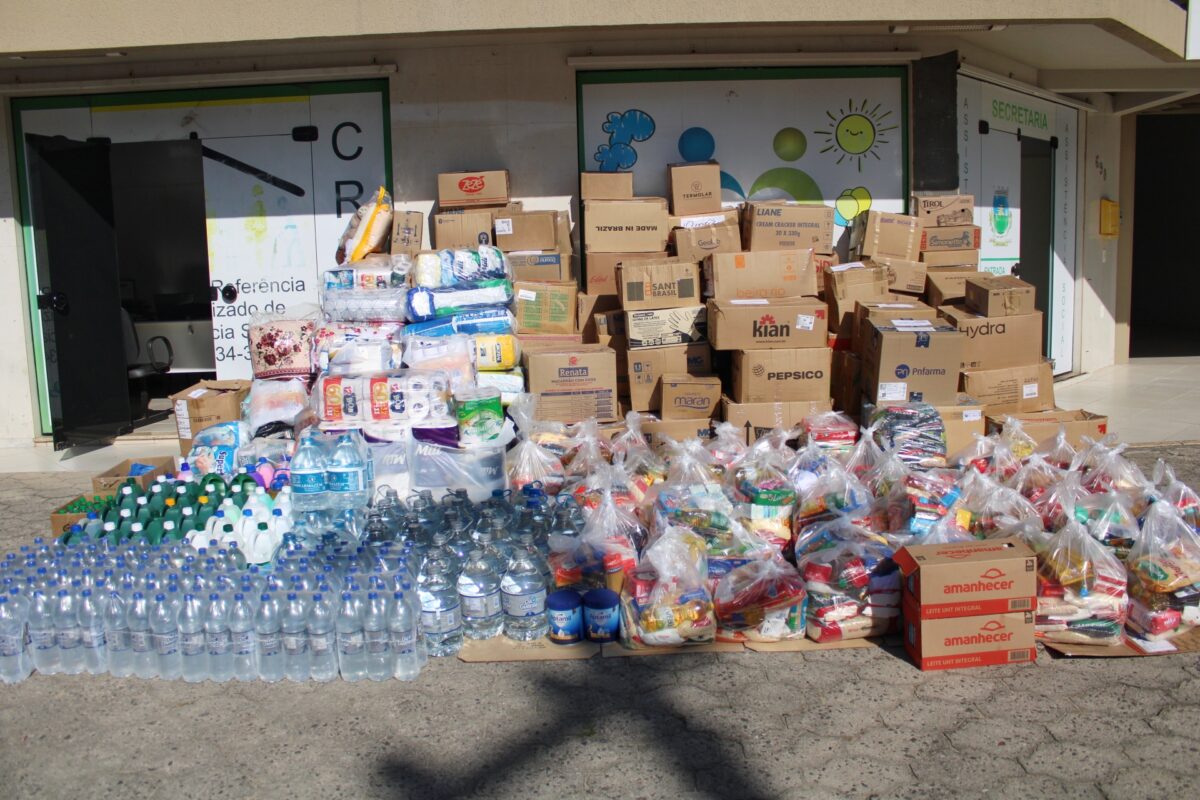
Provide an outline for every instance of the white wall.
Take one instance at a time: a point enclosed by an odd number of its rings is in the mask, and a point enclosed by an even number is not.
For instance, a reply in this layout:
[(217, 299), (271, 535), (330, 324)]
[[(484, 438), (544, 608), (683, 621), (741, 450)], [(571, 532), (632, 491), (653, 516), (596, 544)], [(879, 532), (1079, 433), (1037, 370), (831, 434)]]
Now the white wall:
[(1114, 363), (1116, 346), (1118, 240), (1099, 237), (1099, 204), (1101, 197), (1117, 201), (1120, 181), (1120, 119), (1111, 113), (1111, 100), (1108, 95), (1098, 94), (1085, 98), (1101, 112), (1086, 114), (1086, 146), (1082, 169), (1082, 196), (1080, 205), (1083, 209), (1080, 294), (1078, 308), (1080, 351), (1079, 371), (1089, 372)]

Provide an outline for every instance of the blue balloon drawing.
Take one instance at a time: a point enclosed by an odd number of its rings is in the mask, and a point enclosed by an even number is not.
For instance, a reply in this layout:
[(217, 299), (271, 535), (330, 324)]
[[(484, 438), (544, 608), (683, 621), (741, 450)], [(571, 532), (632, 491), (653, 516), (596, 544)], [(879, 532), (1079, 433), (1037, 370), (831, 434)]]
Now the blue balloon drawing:
[[(714, 157), (716, 150), (715, 136), (704, 127), (694, 126), (684, 130), (680, 135), (677, 145), (681, 158), (686, 162), (695, 162), (708, 161)], [(738, 180), (728, 172), (722, 170), (720, 174), (722, 190), (728, 190), (742, 198), (746, 196)]]
[(599, 146), (593, 157), (602, 172), (612, 172), (631, 169), (637, 160), (637, 153), (632, 143), (645, 141), (652, 137), (656, 127), (653, 118), (645, 112), (637, 109), (630, 109), (624, 112), (609, 112), (601, 126), (603, 131), (609, 135), (608, 143)]

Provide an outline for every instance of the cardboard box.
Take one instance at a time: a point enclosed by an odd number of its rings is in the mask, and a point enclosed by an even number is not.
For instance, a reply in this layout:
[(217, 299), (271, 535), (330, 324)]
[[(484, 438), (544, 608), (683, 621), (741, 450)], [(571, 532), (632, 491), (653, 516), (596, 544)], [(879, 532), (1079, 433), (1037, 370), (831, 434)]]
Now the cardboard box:
[(904, 616), (904, 648), (918, 668), (924, 671), (954, 669), (1035, 662), (1036, 658), (1035, 637), (1035, 617), (1033, 612), (982, 615), (943, 619), (920, 619), (908, 604), (902, 608)]
[(965, 337), (952, 327), (917, 319), (912, 325), (870, 323), (862, 350), (864, 395), (873, 403), (902, 402), (950, 403), (956, 401), (958, 392), (958, 377)]
[(911, 198), (910, 209), (926, 227), (942, 227), (972, 224), (974, 220), (974, 196), (965, 194), (919, 195), (914, 194)]
[(434, 214), (432, 235), (434, 247), (440, 249), (475, 248), (482, 244), (492, 244), (492, 212), (484, 208), (464, 211)]
[(635, 349), (628, 352), (629, 397), (631, 409), (639, 411), (659, 410), (662, 406), (661, 377), (665, 374), (709, 375), (712, 371), (711, 353), (707, 344), (696, 344), (665, 347)]
[(685, 215), (673, 215), (669, 217), (672, 229), (684, 228), (689, 229), (726, 226), (727, 225), (741, 226), (741, 220), (738, 207), (699, 214)]
[(574, 282), (546, 282), (516, 281), (513, 285), (514, 297), (512, 310), (516, 320), (516, 333), (555, 333), (570, 334), (576, 331), (576, 309), (578, 289)]
[(969, 224), (947, 227), (939, 227), (921, 228), (920, 247), (920, 252), (969, 250), (980, 248), (981, 240), (981, 230), (979, 226)]
[(594, 314), (592, 320), (598, 336), (626, 336), (625, 315), (622, 310), (612, 310)]
[[(1024, 413), (1016, 413), (1008, 415), (1020, 422), (1025, 432), (1040, 443), (1056, 435), (1061, 427), (1065, 428), (1068, 441), (1076, 448), (1082, 447), (1083, 436), (1096, 441), (1102, 438), (1109, 432), (1108, 417), (1083, 410), (1069, 410), (1055, 409), (1051, 411)], [(994, 417), (989, 415), (986, 420), (989, 433), (1002, 431), (1004, 422), (1004, 417)]]
[(706, 307), (701, 305), (667, 309), (626, 311), (626, 333), (631, 349), (650, 347), (660, 347), (706, 341), (707, 321)]
[(569, 211), (560, 210), (555, 212), (556, 216), (557, 235), (556, 236), (556, 249), (561, 252), (566, 253), (574, 253), (575, 251), (572, 239), (572, 225)]
[(1017, 537), (941, 544), (910, 545), (900, 549), (893, 557), (901, 572), (904, 602), (912, 604), (922, 620), (1036, 611), (1037, 558), (1034, 552)]
[(616, 355), (612, 349), (599, 345), (581, 345), (566, 347), (548, 347), (544, 349), (525, 350), (522, 356), (529, 392), (536, 396), (535, 413), (537, 419), (573, 423), (594, 417), (602, 421), (618, 419)]
[(814, 268), (818, 276), (818, 286), (823, 286), (823, 273), (832, 267), (840, 264), (840, 260), (838, 254), (824, 254), (814, 253), (813, 260), (814, 264)]
[(695, 376), (687, 374), (668, 373), (661, 376), (661, 418), (666, 419), (711, 419), (717, 412), (722, 393), (721, 380), (718, 376)]
[(922, 253), (920, 259), (930, 269), (945, 267), (958, 267), (969, 266), (978, 269), (980, 254), (979, 249), (970, 249), (966, 250), (952, 250), (929, 252)]
[(440, 207), (447, 208), (474, 206), (499, 205), (507, 203), (510, 197), (509, 176), (507, 170), (492, 170), (488, 171), (438, 173), (438, 202)]
[(635, 261), (618, 267), (618, 293), (623, 308), (628, 311), (646, 309), (663, 309), (693, 306), (701, 301), (700, 269), (697, 263), (676, 261), (661, 262), (649, 261)]
[(538, 251), (554, 250), (558, 245), (558, 216), (556, 211), (530, 211), (526, 212), (494, 214), (493, 225), (496, 245), (505, 252)]
[(668, 180), (670, 185), (672, 214), (681, 216), (721, 211), (721, 172), (719, 164), (714, 161), (677, 163), (668, 165)]
[(960, 305), (939, 307), (939, 311), (946, 319), (948, 323), (956, 326), (966, 337), (963, 350), (962, 369), (967, 370), (1004, 368), (1038, 363), (1043, 355), (1042, 345), (1043, 321), (1041, 312), (996, 318), (979, 315)]
[(506, 255), (515, 281), (549, 281), (554, 282), (575, 281), (574, 256), (568, 253), (558, 252), (545, 252), (541, 253), (514, 253)]
[(800, 424), (806, 417), (832, 410), (832, 405), (829, 399), (801, 401), (744, 403), (737, 403), (728, 397), (722, 397), (722, 416), (725, 421), (745, 431), (747, 444), (752, 444), (759, 438), (778, 428), (789, 430)]
[(862, 359), (859, 354), (848, 350), (841, 350), (834, 348), (831, 369), (831, 393), (834, 408), (856, 417), (860, 414), (862, 403)]
[(173, 405), (182, 455), (186, 455), (190, 449), (194, 435), (205, 428), (218, 423), (242, 419), (242, 403), (250, 391), (251, 380), (204, 380), (169, 397)]
[(57, 537), (69, 531), (71, 526), (86, 518), (86, 513), (66, 512), (65, 508), (77, 502), (89, 499), (81, 495), (65, 503), (50, 514), (49, 527), (52, 536)]
[(673, 233), (676, 255), (680, 260), (698, 262), (715, 253), (739, 253), (742, 249), (740, 228), (737, 223), (695, 228), (674, 228)]
[(860, 252), (861, 256), (870, 258), (891, 257), (908, 261), (917, 261), (922, 231), (921, 222), (915, 217), (894, 213), (871, 210), (866, 213), (865, 218), (861, 215), (855, 219), (851, 229), (850, 247)]
[(561, 349), (583, 344), (581, 334), (547, 334), (525, 333), (516, 335), (523, 353), (527, 351)]
[(621, 320), (621, 333), (623, 333), (623, 313), (619, 311), (620, 307), (619, 300), (615, 295), (599, 295), (580, 293), (577, 297), (577, 328), (582, 335), (584, 343), (596, 343), (599, 332), (596, 317), (611, 312), (616, 314)]
[(620, 253), (633, 252), (644, 252), (655, 253), (665, 251), (670, 231), (666, 203), (663, 198), (637, 198), (630, 200), (588, 200), (583, 203), (583, 244), (585, 253), (602, 252)]
[(782, 250), (811, 249), (819, 253), (833, 253), (833, 225), (834, 209), (820, 204), (789, 203), (781, 202), (748, 202), (745, 207), (743, 223), (743, 243), (745, 248), (752, 251), (763, 250)]
[[(834, 266), (825, 272), (825, 287), (826, 295), (849, 300), (867, 300), (889, 296), (887, 271), (884, 267), (872, 263), (858, 262), (851, 262)], [(853, 305), (849, 305), (849, 310), (853, 311)]]
[(107, 470), (94, 476), (92, 480), (93, 493), (102, 497), (116, 494), (118, 488), (130, 477), (130, 471), (134, 464), (141, 464), (153, 468), (132, 479), (143, 491), (147, 491), (158, 476), (174, 472), (175, 462), (174, 457), (150, 457), (124, 460)]
[(884, 256), (874, 259), (886, 269), (889, 288), (892, 292), (920, 295), (924, 293), (925, 289), (927, 273), (927, 266), (920, 261), (898, 259), (888, 256)]
[(1036, 312), (1034, 286), (1010, 275), (996, 276), (981, 273), (965, 280), (965, 303), (971, 310), (988, 317), (1002, 317), (1017, 316)]
[(722, 300), (816, 296), (818, 292), (817, 272), (812, 249), (801, 249), (713, 254), (704, 262), (706, 294), (716, 300)]
[(960, 303), (965, 299), (965, 284), (967, 279), (980, 274), (977, 270), (964, 271), (928, 272), (926, 280), (926, 302), (931, 306), (936, 308), (945, 305)]
[[(703, 441), (712, 438), (711, 420), (705, 419), (663, 420), (645, 419), (642, 422), (642, 430), (654, 448), (660, 448), (669, 440), (678, 442), (693, 438), (699, 439)], [(660, 648), (650, 648), (644, 651), (621, 650), (624, 654), (649, 653)], [(694, 652), (690, 646), (681, 650), (685, 652)]]
[(801, 297), (775, 300), (744, 300), (708, 301), (708, 337), (715, 350), (729, 350), (827, 347), (828, 329), (827, 305), (814, 298)]
[(580, 199), (585, 200), (610, 200), (629, 199), (633, 198), (633, 172), (580, 172)]
[(952, 456), (960, 452), (973, 443), (976, 435), (983, 436), (985, 432), (984, 407), (979, 401), (961, 392), (956, 403), (943, 405), (939, 404), (934, 406), (942, 418), (945, 430), (947, 455)]
[(785, 401), (827, 400), (830, 396), (830, 379), (832, 351), (826, 347), (793, 349), (735, 351), (732, 360), (732, 398), (739, 403), (755, 403)]
[(934, 323), (938, 318), (937, 310), (912, 298), (904, 298), (903, 300), (875, 301), (854, 301), (853, 344), (854, 349), (860, 351), (869, 338), (868, 326), (872, 323), (888, 324), (894, 320), (927, 320)]
[(424, 221), (424, 213), (417, 211), (408, 211), (394, 210), (390, 248), (390, 253), (394, 255), (403, 254), (414, 256), (423, 249)]
[(618, 295), (616, 273), (617, 267), (624, 263), (636, 261), (668, 261), (674, 258), (665, 251), (646, 253), (588, 253), (586, 257), (587, 289), (589, 294), (598, 295)]
[(1055, 408), (1053, 371), (1051, 361), (1043, 360), (1036, 363), (1014, 367), (984, 370), (967, 370), (962, 373), (961, 387), (964, 392), (977, 400), (984, 406), (986, 414), (1022, 413), (1051, 410)]

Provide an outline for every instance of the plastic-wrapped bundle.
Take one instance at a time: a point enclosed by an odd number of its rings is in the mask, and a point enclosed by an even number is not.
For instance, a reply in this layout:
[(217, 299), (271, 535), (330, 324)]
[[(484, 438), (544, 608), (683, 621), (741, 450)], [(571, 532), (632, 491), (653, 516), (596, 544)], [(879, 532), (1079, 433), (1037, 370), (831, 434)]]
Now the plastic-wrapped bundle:
[(414, 287), (407, 290), (406, 303), (408, 320), (412, 322), (422, 322), (442, 317), (450, 317), (473, 309), (510, 304), (513, 297), (511, 281), (502, 278), (459, 284), (453, 287), (437, 288)]
[(362, 261), (369, 254), (383, 251), (390, 237), (393, 212), (392, 199), (386, 188), (381, 186), (371, 200), (360, 206), (350, 218), (346, 228), (339, 240), (335, 258), (337, 264)]
[(444, 373), (450, 377), (452, 391), (457, 391), (465, 387), (475, 385), (475, 376), (473, 343), (471, 337), (462, 334), (446, 337), (405, 336), (403, 340), (404, 344), (404, 363), (411, 368), (425, 370), (434, 370)]
[(559, 456), (537, 442), (534, 415), (535, 395), (521, 395), (510, 407), (510, 413), (521, 436), (517, 446), (509, 452), (506, 467), (510, 486), (515, 492), (532, 485), (539, 485), (551, 496), (558, 495), (565, 479), (565, 470)]
[(1089, 495), (1083, 494), (1076, 499), (1074, 514), (1075, 520), (1085, 525), (1090, 535), (1102, 545), (1108, 548), (1120, 561), (1125, 561), (1131, 549), (1139, 536), (1139, 527), (1137, 519), (1132, 513), (1130, 500), (1124, 495), (1113, 493), (1101, 495)]
[(201, 429), (194, 436), (187, 460), (197, 474), (212, 474), (231, 475), (241, 466), (252, 459), (252, 431), (247, 423), (239, 421), (218, 423)]
[(1176, 508), (1187, 523), (1194, 529), (1200, 530), (1200, 495), (1195, 490), (1178, 480), (1172, 467), (1162, 459), (1157, 459), (1154, 471), (1154, 483), (1161, 488), (1162, 501), (1170, 504)]
[(933, 406), (923, 403), (897, 403), (880, 405), (871, 417), (871, 426), (874, 430), (877, 444), (884, 449), (895, 449), (898, 458), (908, 463), (928, 468), (944, 466), (946, 462), (946, 450), (945, 429), (941, 416)]
[(796, 501), (796, 492), (786, 472), (786, 464), (780, 458), (770, 436), (759, 440), (729, 468), (728, 483), (739, 519), (749, 531), (782, 551), (790, 545), (792, 536), (792, 517)]
[(720, 422), (715, 425), (713, 438), (706, 444), (706, 448), (712, 456), (715, 463), (725, 469), (747, 450), (745, 432), (728, 422)]
[(313, 363), (315, 372), (327, 372), (340, 375), (363, 375), (399, 368), (402, 364), (400, 338), (401, 324), (397, 322), (374, 324), (357, 324), (330, 322), (318, 328), (313, 335)]
[[(407, 282), (405, 273), (397, 269), (393, 269), (390, 263), (378, 268), (360, 266), (368, 262), (363, 261), (358, 267), (344, 267), (323, 272), (324, 290), (353, 290), (370, 291), (386, 289), (404, 288)], [(397, 257), (407, 259), (407, 255)]]
[(313, 407), (322, 427), (333, 429), (356, 427), (375, 422), (406, 422), (414, 425), (456, 427), (456, 423), (450, 412), (450, 378), (446, 373), (416, 370), (396, 370), (391, 372), (365, 376), (340, 376), (325, 374), (318, 377), (311, 395)]
[(524, 390), (525, 382), (525, 377), (522, 369), (518, 367), (508, 371), (499, 372), (491, 371), (476, 373), (476, 386), (494, 388), (500, 391), (502, 405), (507, 406), (513, 403)]
[(749, 562), (732, 570), (720, 578), (713, 592), (714, 605), (719, 625), (718, 637), (722, 639), (761, 641), (774, 641), (802, 638), (805, 634), (806, 601), (807, 597), (803, 581), (796, 568), (778, 556)]
[(1054, 641), (1104, 645), (1120, 644), (1128, 612), (1127, 578), (1123, 565), (1078, 523), (1070, 521), (1051, 537), (1037, 559), (1040, 567), (1036, 629), (1044, 638)]
[(806, 416), (800, 425), (804, 442), (812, 442), (835, 457), (846, 458), (851, 453), (859, 434), (858, 425), (844, 413), (836, 411), (830, 411)]
[(640, 567), (625, 584), (621, 596), (621, 641), (628, 648), (637, 648), (709, 643), (714, 639), (716, 623), (711, 594), (707, 586), (708, 575), (704, 539), (686, 528), (670, 527), (647, 548)]
[(1146, 514), (1138, 540), (1131, 549), (1126, 561), (1129, 574), (1129, 589), (1131, 598), (1129, 626), (1150, 640), (1171, 638), (1200, 624), (1200, 536), (1185, 522), (1179, 511), (1168, 503), (1160, 501), (1151, 504)]
[(901, 575), (893, 560), (891, 547), (869, 539), (846, 539), (836, 543), (831, 547), (811, 552), (798, 562), (808, 596), (807, 631), (809, 638), (820, 643), (880, 635), (893, 630), (900, 616), (901, 590)]
[(247, 417), (253, 437), (266, 436), (282, 431), (291, 431), (298, 416), (305, 411), (308, 404), (307, 380), (298, 378), (281, 380), (253, 380), (248, 400)]
[(484, 307), (449, 316), (422, 322), (411, 323), (405, 329), (409, 334), (427, 336), (447, 336), (460, 333), (472, 335), (489, 334), (493, 335), (510, 334), (514, 332), (515, 318), (506, 306), (499, 305), (492, 307)]
[(325, 288), (321, 294), (321, 307), (326, 318), (332, 321), (351, 322), (392, 322), (403, 321), (405, 317), (409, 289), (397, 288), (365, 290)]

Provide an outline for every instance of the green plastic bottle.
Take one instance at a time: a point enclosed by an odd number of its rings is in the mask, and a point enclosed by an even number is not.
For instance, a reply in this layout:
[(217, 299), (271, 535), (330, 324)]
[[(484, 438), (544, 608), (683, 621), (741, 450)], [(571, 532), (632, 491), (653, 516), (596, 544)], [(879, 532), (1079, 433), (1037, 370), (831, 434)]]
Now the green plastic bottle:
[(143, 535), (147, 542), (153, 545), (159, 544), (163, 541), (165, 529), (164, 527), (165, 523), (161, 518), (155, 518), (146, 525), (144, 530)]
[(234, 482), (230, 488), (230, 493), (229, 497), (233, 500), (235, 506), (240, 510), (245, 504), (247, 498), (242, 486), (240, 483)]
[(135, 522), (132, 509), (126, 508), (122, 508), (120, 512), (120, 518), (118, 523), (119, 541), (126, 541), (131, 538)]
[(150, 489), (148, 504), (153, 514), (157, 516), (161, 515), (165, 507), (165, 501), (166, 497), (163, 491), (163, 485), (159, 483), (153, 483)]
[(163, 514), (163, 519), (172, 521), (177, 527), (182, 523), (182, 507), (176, 498), (169, 498), (166, 502), (166, 508)]
[(142, 496), (137, 498), (134, 515), (135, 520), (145, 525), (155, 517), (150, 508), (148, 497)]
[(195, 515), (196, 525), (197, 529), (204, 529), (210, 519), (214, 516), (219, 505), (219, 502), (214, 502), (208, 495), (202, 495), (198, 502)]
[(128, 539), (133, 542), (137, 542), (144, 541), (146, 538), (145, 526), (141, 523), (136, 521), (131, 523), (129, 536)]
[(134, 511), (137, 505), (137, 498), (133, 493), (132, 489), (127, 484), (120, 487), (118, 495), (119, 499), (118, 504), (121, 509), (127, 509)]
[(219, 474), (213, 473), (204, 476), (200, 484), (204, 494), (208, 496), (214, 505), (219, 505), (220, 503), (229, 492), (228, 487), (224, 479)]

